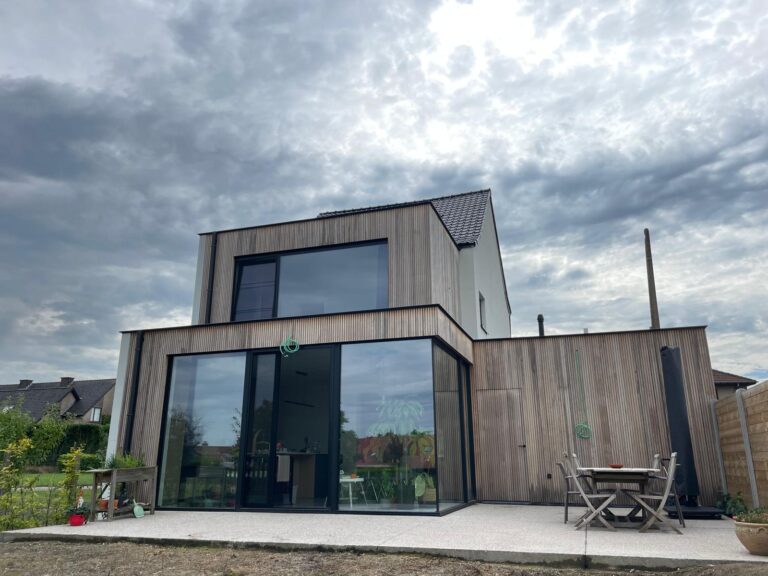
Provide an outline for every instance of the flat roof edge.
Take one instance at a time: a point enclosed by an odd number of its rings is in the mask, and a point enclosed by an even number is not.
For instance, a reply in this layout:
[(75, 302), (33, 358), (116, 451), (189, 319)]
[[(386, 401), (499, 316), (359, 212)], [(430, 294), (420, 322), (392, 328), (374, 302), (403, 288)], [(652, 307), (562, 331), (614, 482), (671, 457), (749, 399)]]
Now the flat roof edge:
[(646, 333), (661, 333), (671, 331), (677, 331), (697, 329), (704, 330), (709, 326), (705, 325), (695, 325), (693, 326), (684, 326), (655, 329), (645, 329), (623, 330), (600, 332), (557, 334), (546, 335), (542, 337), (537, 335), (479, 339), (473, 341), (476, 343), (521, 340), (542, 340), (554, 338), (561, 338), (584, 337), (627, 334)]

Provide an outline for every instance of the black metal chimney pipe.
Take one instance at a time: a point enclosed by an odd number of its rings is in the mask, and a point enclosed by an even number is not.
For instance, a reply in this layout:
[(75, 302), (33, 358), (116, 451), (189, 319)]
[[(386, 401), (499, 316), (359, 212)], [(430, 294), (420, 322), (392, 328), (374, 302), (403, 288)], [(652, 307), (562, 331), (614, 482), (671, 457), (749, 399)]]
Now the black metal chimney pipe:
[(538, 323), (539, 337), (543, 337), (545, 336), (544, 327), (544, 316), (540, 313), (537, 318)]

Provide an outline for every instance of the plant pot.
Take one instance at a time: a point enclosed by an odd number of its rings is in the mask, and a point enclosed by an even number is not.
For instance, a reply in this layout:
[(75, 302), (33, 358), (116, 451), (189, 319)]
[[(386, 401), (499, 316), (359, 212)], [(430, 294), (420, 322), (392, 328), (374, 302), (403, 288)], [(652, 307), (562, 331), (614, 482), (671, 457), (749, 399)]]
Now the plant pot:
[(749, 552), (754, 555), (768, 556), (768, 524), (759, 524), (734, 521), (736, 535), (740, 541)]
[(71, 514), (68, 518), (68, 522), (70, 526), (80, 526), (84, 525), (87, 521), (86, 515), (82, 514)]

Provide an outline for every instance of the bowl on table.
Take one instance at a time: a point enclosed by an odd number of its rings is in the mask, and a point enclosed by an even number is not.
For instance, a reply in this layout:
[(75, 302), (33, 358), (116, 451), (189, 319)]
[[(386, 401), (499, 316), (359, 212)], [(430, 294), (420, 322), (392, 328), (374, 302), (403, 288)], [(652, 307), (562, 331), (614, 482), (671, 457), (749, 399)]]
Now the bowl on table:
[(609, 464), (609, 467), (613, 469), (619, 469), (623, 468), (624, 465), (622, 464)]

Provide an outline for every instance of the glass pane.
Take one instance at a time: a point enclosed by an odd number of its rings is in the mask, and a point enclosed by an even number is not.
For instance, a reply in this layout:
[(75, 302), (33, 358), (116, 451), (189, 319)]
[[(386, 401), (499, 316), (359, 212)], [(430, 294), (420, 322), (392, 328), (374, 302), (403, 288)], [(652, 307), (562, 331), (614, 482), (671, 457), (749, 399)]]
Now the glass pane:
[(273, 354), (261, 354), (253, 357), (251, 402), (248, 416), (249, 424), (249, 431), (245, 438), (246, 444), (242, 506), (249, 507), (266, 506), (269, 502), (269, 467), (271, 448), (273, 400), (277, 356)]
[(339, 508), (343, 510), (392, 510), (406, 512), (436, 512), (435, 448), (431, 340), (412, 340), (406, 341), (342, 345), (340, 437)]
[(308, 508), (328, 506), (330, 385), (332, 348), (328, 347), (318, 348), (303, 348), (297, 352), (281, 359), (278, 399), (274, 499), (274, 505)]
[(169, 507), (230, 508), (235, 507), (236, 474), (239, 458), (239, 441), (246, 359), (246, 353), (235, 353), (177, 357), (173, 359), (171, 384), (166, 422), (159, 505)]
[(263, 262), (251, 264), (243, 264), (240, 269), (240, 278), (236, 300), (234, 321), (273, 318), (276, 268), (276, 262)]
[(462, 464), (462, 434), (460, 410), (460, 393), (458, 364), (457, 359), (440, 347), (434, 344), (434, 372), (437, 436), (437, 457), (440, 512), (464, 503), (464, 474)]
[(278, 317), (309, 315), (359, 310), (387, 308), (387, 245), (377, 244), (285, 255), (281, 256), (278, 307)]

